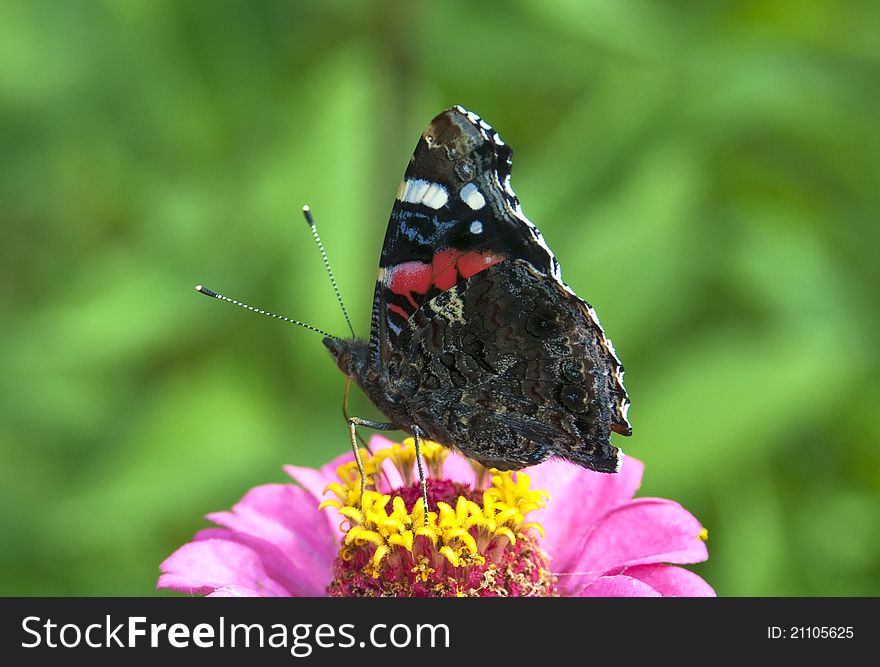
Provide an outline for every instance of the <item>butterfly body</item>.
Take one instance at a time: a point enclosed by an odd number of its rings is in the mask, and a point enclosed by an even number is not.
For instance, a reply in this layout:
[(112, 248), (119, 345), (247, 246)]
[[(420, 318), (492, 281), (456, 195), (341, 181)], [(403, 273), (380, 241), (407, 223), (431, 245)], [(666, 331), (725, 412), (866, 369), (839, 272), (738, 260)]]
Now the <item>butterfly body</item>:
[(614, 472), (619, 468), (619, 450), (611, 444), (611, 432), (632, 433), (625, 414), (630, 402), (622, 385), (623, 369), (591, 306), (576, 296), (562, 281), (558, 263), (534, 225), (525, 218), (510, 184), (511, 150), (485, 121), (458, 106), (437, 116), (423, 133), (398, 191), (381, 256), (373, 307), (370, 341), (324, 339), (342, 371), (351, 377), (397, 429), (423, 436), (458, 450), (489, 467), (516, 470), (556, 456), (597, 471)]

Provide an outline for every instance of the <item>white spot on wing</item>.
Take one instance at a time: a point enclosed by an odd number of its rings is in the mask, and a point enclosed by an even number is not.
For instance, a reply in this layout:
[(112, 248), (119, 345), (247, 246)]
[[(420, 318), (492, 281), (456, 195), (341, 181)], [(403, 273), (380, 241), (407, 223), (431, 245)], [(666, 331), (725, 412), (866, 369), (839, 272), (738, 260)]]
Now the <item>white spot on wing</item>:
[(471, 223), (469, 230), (473, 234), (481, 234), (483, 231), (483, 225), (480, 221), (476, 220)]
[(432, 183), (423, 198), (423, 203), (427, 206), (434, 209), (440, 209), (447, 203), (449, 196), (445, 188), (437, 183)]
[(406, 200), (412, 203), (418, 203), (422, 202), (430, 187), (430, 182), (419, 179), (415, 179), (408, 182), (406, 194)]
[(459, 194), (462, 200), (473, 210), (478, 210), (485, 206), (485, 199), (484, 197), (476, 185), (472, 183), (469, 183), (462, 187)]
[(447, 203), (449, 196), (445, 188), (440, 184), (421, 179), (410, 179), (403, 182), (398, 191), (398, 198), (400, 201), (417, 204), (422, 204), (436, 210), (441, 208)]

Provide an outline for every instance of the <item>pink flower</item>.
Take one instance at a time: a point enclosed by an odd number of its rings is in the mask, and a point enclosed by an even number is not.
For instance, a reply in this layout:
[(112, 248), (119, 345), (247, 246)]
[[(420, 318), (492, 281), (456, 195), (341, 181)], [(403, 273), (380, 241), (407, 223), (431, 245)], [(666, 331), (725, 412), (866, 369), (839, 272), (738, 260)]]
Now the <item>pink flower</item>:
[[(701, 577), (679, 566), (707, 559), (706, 531), (690, 513), (672, 500), (633, 497), (641, 481), (644, 465), (629, 457), (618, 474), (595, 473), (567, 463), (550, 461), (517, 473), (487, 472), (441, 446), (426, 442), (423, 451), (429, 473), (429, 522), (425, 520), (417, 482), (412, 479), (413, 449), (374, 435), (370, 444), (375, 455), (363, 457), (372, 486), (360, 499), (359, 482), (350, 452), (317, 470), (287, 465), (285, 470), (298, 484), (270, 484), (252, 488), (231, 511), (209, 514), (207, 518), (219, 527), (205, 529), (163, 561), (157, 587), (192, 594), (225, 596), (427, 595), (692, 596), (714, 596), (714, 591)], [(328, 488), (338, 499), (325, 500)]]

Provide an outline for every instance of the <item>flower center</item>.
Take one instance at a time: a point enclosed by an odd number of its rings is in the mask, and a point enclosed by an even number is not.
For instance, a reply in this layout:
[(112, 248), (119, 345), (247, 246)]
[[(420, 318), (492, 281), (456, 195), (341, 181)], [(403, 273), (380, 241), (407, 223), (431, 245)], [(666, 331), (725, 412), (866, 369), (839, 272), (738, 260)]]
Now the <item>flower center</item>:
[[(371, 456), (362, 453), (368, 486), (361, 499), (359, 475), (354, 462), (341, 466), (336, 473), (342, 482), (327, 486), (337, 498), (324, 501), (320, 507), (335, 506), (345, 518), (341, 528), (344, 534), (342, 546), (333, 566), (334, 577), (327, 590), (331, 596), (546, 596), (556, 594), (555, 581), (548, 571), (547, 558), (539, 546), (540, 525), (526, 521), (527, 513), (544, 506), (547, 493), (531, 489), (528, 475), (491, 470), (488, 488), (483, 489), (443, 478), (443, 465), (449, 450), (433, 442), (422, 442), (422, 453), (430, 476), (427, 480), (428, 510), (426, 523), (419, 481), (413, 480), (414, 446), (411, 438)], [(395, 467), (404, 484), (393, 489), (387, 480)], [(487, 478), (483, 469), (474, 476), (478, 481)], [(393, 462), (390, 470), (383, 464)]]

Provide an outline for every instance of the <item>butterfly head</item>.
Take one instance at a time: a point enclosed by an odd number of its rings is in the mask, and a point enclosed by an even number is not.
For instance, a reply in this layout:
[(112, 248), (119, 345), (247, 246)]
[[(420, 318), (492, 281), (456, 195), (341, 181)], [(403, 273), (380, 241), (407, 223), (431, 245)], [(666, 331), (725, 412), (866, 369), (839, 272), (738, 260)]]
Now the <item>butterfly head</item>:
[(357, 339), (345, 340), (329, 337), (325, 337), (323, 341), (340, 369), (346, 375), (356, 379), (364, 377), (369, 365), (369, 350), (368, 343)]

